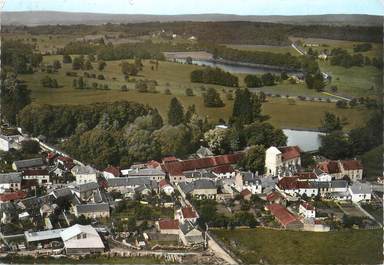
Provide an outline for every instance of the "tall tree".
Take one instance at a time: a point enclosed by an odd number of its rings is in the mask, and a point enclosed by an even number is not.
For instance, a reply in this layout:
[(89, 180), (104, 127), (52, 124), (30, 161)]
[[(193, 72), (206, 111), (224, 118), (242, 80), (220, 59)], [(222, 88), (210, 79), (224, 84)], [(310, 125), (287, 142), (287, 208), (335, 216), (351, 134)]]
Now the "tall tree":
[(322, 124), (322, 128), (326, 133), (330, 133), (334, 131), (340, 131), (342, 130), (344, 125), (346, 125), (346, 121), (342, 119), (334, 114), (329, 112), (327, 112), (324, 114), (324, 118), (321, 122)]
[(175, 126), (181, 124), (184, 120), (184, 111), (183, 107), (176, 97), (172, 98), (169, 106), (168, 115), (168, 123), (173, 126)]
[(16, 118), (18, 113), (26, 106), (31, 102), (30, 94), (31, 92), (27, 87), (27, 86), (16, 79), (16, 76), (12, 75), (8, 75), (6, 79), (1, 82), (1, 111), (2, 119), (8, 122), (13, 125), (17, 124), (16, 123)]
[(235, 93), (235, 97), (233, 109), (232, 118), (235, 122), (237, 122), (241, 124), (247, 124), (251, 123), (253, 119), (252, 115), (253, 111), (252, 100), (252, 95), (250, 91), (246, 88), (244, 89), (237, 89)]
[(321, 145), (319, 149), (319, 153), (327, 158), (332, 159), (342, 159), (349, 158), (352, 156), (352, 152), (351, 145), (347, 136), (343, 132), (339, 131), (335, 131), (321, 137)]
[(252, 172), (259, 172), (257, 173), (262, 174), (264, 173), (265, 161), (265, 150), (264, 146), (260, 145), (256, 145), (249, 148), (246, 152), (244, 157), (240, 162), (239, 164), (246, 170), (248, 170)]
[(223, 107), (224, 105), (223, 101), (221, 99), (220, 95), (215, 88), (210, 87), (204, 95), (204, 105), (207, 107)]

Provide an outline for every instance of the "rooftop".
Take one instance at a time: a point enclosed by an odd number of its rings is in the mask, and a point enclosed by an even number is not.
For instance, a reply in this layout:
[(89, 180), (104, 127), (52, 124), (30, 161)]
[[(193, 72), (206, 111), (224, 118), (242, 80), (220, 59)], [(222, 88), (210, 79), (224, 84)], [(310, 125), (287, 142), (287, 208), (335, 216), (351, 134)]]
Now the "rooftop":
[(85, 213), (102, 212), (106, 212), (110, 210), (109, 205), (108, 203), (96, 203), (94, 204), (86, 204), (76, 205), (77, 213), (80, 214)]
[(39, 158), (28, 159), (24, 160), (14, 161), (14, 163), (17, 169), (18, 170), (31, 167), (40, 167), (44, 165), (43, 159), (41, 157)]
[(162, 170), (155, 168), (145, 168), (141, 169), (135, 169), (128, 172), (128, 176), (132, 177), (137, 176), (142, 176), (140, 177), (147, 176), (164, 176), (164, 178), (166, 174)]
[(194, 170), (203, 169), (213, 168), (218, 166), (235, 164), (243, 157), (243, 153), (239, 153), (223, 155), (219, 156), (207, 157), (203, 158), (186, 160), (180, 161), (176, 160), (176, 161), (165, 162), (164, 165), (165, 170), (172, 176), (182, 175), (184, 171), (190, 171)]
[(340, 161), (345, 171), (346, 170), (358, 170), (363, 169), (363, 164), (362, 166), (361, 161), (357, 160), (342, 160)]
[(147, 185), (151, 185), (151, 181), (149, 177), (121, 177), (117, 178), (112, 178), (107, 180), (108, 187), (123, 187), (134, 186)]
[(372, 188), (370, 184), (369, 183), (365, 183), (355, 182), (349, 188), (352, 193), (357, 194), (370, 194), (372, 192)]
[(320, 169), (324, 172), (330, 174), (336, 174), (341, 172), (339, 165), (337, 161), (327, 160), (329, 161), (326, 161), (322, 162), (317, 165), (319, 169)]
[(61, 237), (60, 233), (64, 231), (66, 229), (53, 229), (55, 230), (50, 230), (33, 232), (25, 231), (24, 234), (27, 242), (33, 242), (49, 240), (60, 238), (62, 238)]
[(95, 169), (88, 165), (86, 166), (76, 165), (76, 166), (72, 168), (71, 172), (76, 175), (77, 174), (95, 174), (98, 172)]
[(284, 147), (279, 147), (278, 149), (281, 151), (282, 155), (282, 160), (284, 161), (300, 157), (301, 152), (302, 152), (300, 148), (297, 146), (288, 146)]
[(23, 176), (45, 176), (49, 175), (49, 174), (48, 170), (44, 169), (37, 169), (33, 170), (23, 170)]
[(197, 179), (191, 182), (185, 182), (179, 183), (180, 188), (185, 192), (183, 193), (189, 193), (195, 190), (208, 189), (215, 189), (217, 188), (215, 184), (212, 180), (206, 179)]
[(121, 175), (120, 168), (121, 167), (119, 167), (110, 166), (106, 168), (105, 167), (104, 172), (112, 173), (110, 174), (114, 175), (114, 177), (119, 177)]
[(96, 182), (91, 182), (89, 183), (81, 184), (77, 186), (77, 190), (80, 192), (84, 192), (96, 190), (99, 188), (98, 184)]
[(18, 200), (25, 198), (27, 195), (26, 193), (22, 191), (20, 191), (16, 192), (6, 193), (0, 194), (0, 201), (3, 202)]
[(184, 218), (190, 219), (191, 218), (197, 218), (197, 214), (193, 209), (192, 207), (185, 207), (181, 209), (182, 214)]
[(266, 206), (266, 208), (271, 211), (271, 214), (275, 216), (277, 219), (284, 227), (290, 223), (299, 221), (293, 214), (289, 212), (286, 208), (279, 204), (271, 204)]
[(22, 178), (22, 173), (20, 172), (11, 172), (9, 173), (4, 173), (0, 174), (0, 184), (17, 183), (21, 182)]
[(179, 229), (179, 222), (178, 220), (170, 219), (161, 219), (163, 220), (159, 220), (159, 228), (162, 230), (166, 230), (173, 229), (171, 230), (178, 229)]

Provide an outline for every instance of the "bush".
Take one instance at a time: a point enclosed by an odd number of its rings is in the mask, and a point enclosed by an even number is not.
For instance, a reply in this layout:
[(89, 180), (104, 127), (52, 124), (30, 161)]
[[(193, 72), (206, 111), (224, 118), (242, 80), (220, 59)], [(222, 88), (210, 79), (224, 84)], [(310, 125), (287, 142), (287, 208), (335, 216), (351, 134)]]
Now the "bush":
[(52, 88), (58, 88), (59, 86), (57, 80), (52, 78), (48, 76), (45, 76), (42, 80), (41, 78), (41, 83), (43, 87)]
[(194, 96), (194, 93), (192, 89), (191, 88), (187, 88), (185, 91), (186, 96)]
[(339, 108), (347, 108), (347, 102), (343, 100), (338, 100), (336, 103), (336, 107)]
[(208, 88), (207, 92), (203, 94), (204, 104), (207, 107), (223, 107), (224, 105), (223, 101), (221, 99), (220, 95), (216, 90), (215, 88)]

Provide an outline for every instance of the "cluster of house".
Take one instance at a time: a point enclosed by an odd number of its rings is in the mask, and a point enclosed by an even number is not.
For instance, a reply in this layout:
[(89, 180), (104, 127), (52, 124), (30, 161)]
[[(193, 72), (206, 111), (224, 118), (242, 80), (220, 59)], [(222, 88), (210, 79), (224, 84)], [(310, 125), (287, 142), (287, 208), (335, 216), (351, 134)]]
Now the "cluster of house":
[(177, 235), (179, 239), (185, 246), (194, 247), (200, 247), (206, 244), (205, 238), (202, 232), (197, 228), (198, 213), (191, 206), (187, 206), (179, 209), (175, 212), (175, 219), (162, 219), (156, 222), (156, 227), (161, 234), (168, 234)]
[[(160, 233), (177, 235), (180, 241), (187, 246), (200, 246), (205, 243), (204, 235), (197, 227), (198, 214), (189, 203), (189, 198), (223, 201), (234, 198), (239, 195), (248, 201), (255, 193), (267, 201), (266, 210), (270, 212), (283, 227), (293, 229), (302, 228), (303, 224), (302, 219), (316, 221), (316, 211), (305, 198), (319, 196), (326, 199), (349, 200), (353, 202), (367, 201), (371, 200), (371, 186), (362, 182), (362, 165), (358, 160), (326, 161), (319, 162), (312, 172), (301, 172), (301, 149), (296, 146), (272, 147), (266, 150), (265, 161), (266, 175), (236, 170), (235, 166), (243, 157), (243, 152), (216, 156), (207, 148), (201, 147), (192, 159), (180, 160), (173, 156), (163, 158), (160, 162), (152, 160), (142, 164), (136, 164), (127, 169), (110, 166), (101, 171), (75, 161), (71, 158), (53, 153), (48, 153), (45, 158), (38, 158), (16, 161), (12, 165), (15, 172), (0, 174), (0, 214), (2, 223), (10, 223), (16, 219), (20, 220), (29, 219), (48, 231), (26, 232), (27, 243), (39, 241), (39, 238), (50, 240), (63, 242), (69, 253), (76, 253), (69, 246), (75, 246), (92, 239), (96, 234), (92, 227), (77, 226), (56, 230), (51, 217), (59, 218), (67, 227), (77, 218), (83, 216), (90, 218), (109, 218), (113, 204), (112, 192), (119, 192), (126, 198), (134, 198), (135, 194), (147, 195), (155, 192), (170, 195), (177, 191), (181, 196), (182, 205), (187, 205), (175, 211), (175, 219), (159, 220), (157, 226)], [(296, 215), (283, 204), (286, 200), (303, 200)], [(53, 176), (60, 177), (71, 174), (74, 182), (69, 183), (54, 183)], [(48, 192), (42, 196), (26, 196), (39, 186), (45, 186)]]

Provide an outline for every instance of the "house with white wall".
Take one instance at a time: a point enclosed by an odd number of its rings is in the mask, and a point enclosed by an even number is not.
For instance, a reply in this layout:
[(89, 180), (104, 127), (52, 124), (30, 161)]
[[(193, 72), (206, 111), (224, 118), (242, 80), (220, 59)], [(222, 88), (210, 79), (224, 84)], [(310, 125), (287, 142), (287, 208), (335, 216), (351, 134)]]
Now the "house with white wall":
[(316, 218), (316, 214), (315, 207), (311, 204), (307, 202), (302, 202), (299, 207), (299, 214), (305, 218), (306, 219)]
[(295, 174), (301, 166), (301, 150), (298, 146), (294, 146), (276, 147), (272, 146), (266, 150), (265, 162), (266, 172), (267, 175), (277, 176), (280, 178), (285, 176), (289, 176)]
[(355, 203), (363, 201), (369, 201), (371, 200), (372, 188), (370, 184), (369, 183), (365, 183), (355, 182), (348, 188), (349, 194), (350, 192), (352, 202), (356, 202)]
[(71, 169), (71, 172), (76, 179), (76, 183), (79, 184), (83, 184), (93, 182), (97, 182), (97, 179), (98, 173), (95, 169), (90, 166), (87, 166), (77, 165)]

